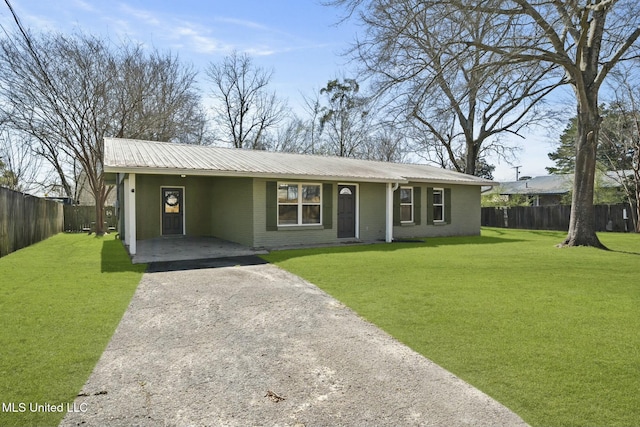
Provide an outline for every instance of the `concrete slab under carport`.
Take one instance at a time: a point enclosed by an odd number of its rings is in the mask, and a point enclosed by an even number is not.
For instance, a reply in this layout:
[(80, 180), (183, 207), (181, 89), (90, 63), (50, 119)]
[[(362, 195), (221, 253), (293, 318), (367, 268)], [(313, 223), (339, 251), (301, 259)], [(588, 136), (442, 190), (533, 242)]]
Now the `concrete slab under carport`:
[(164, 262), (219, 258), (238, 257), (265, 254), (269, 252), (267, 250), (250, 248), (233, 242), (213, 237), (169, 236), (163, 236), (150, 239), (140, 240), (136, 242), (136, 253), (132, 257), (132, 262), (135, 264), (159, 262)]

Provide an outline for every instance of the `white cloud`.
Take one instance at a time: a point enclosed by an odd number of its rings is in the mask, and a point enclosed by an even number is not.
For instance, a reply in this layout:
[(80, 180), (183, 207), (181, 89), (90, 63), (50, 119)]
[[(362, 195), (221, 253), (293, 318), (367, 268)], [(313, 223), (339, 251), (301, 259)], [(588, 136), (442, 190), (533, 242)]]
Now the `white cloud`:
[(253, 46), (255, 47), (251, 47), (247, 48), (241, 50), (245, 53), (246, 53), (251, 56), (269, 56), (274, 54), (279, 53), (279, 51), (269, 48), (265, 46)]
[(260, 56), (268, 56), (281, 53), (304, 49), (308, 48), (299, 45), (308, 44), (308, 41), (288, 32), (253, 21), (228, 17), (215, 17), (214, 21), (225, 26), (236, 27), (241, 27), (247, 31), (238, 32), (237, 28), (232, 28), (229, 32), (233, 34), (242, 34), (242, 42), (236, 41), (232, 44), (236, 46), (236, 49), (251, 55)]
[(97, 12), (97, 10), (89, 3), (83, 0), (75, 0), (74, 3), (78, 9), (81, 9), (88, 12)]
[(108, 16), (103, 16), (102, 20), (107, 23), (109, 35), (114, 34), (121, 40), (134, 39), (135, 37), (130, 24), (127, 20), (122, 19)]
[(149, 11), (134, 8), (126, 4), (122, 3), (120, 6), (120, 10), (127, 16), (131, 16), (136, 18), (142, 21), (148, 25), (157, 26), (162, 25), (161, 20), (153, 13)]
[(129, 40), (148, 46), (154, 45), (167, 47), (181, 53), (181, 57), (193, 57), (195, 62), (208, 61), (215, 59), (210, 56), (224, 55), (236, 50), (254, 56), (263, 58), (300, 51), (307, 51), (313, 56), (316, 49), (326, 49), (327, 45), (312, 41), (294, 33), (288, 32), (286, 28), (279, 28), (264, 24), (262, 19), (246, 19), (225, 15), (195, 15), (187, 9), (181, 9), (179, 13), (170, 12), (167, 8), (156, 9), (124, 0), (114, 2), (85, 0), (67, 0), (67, 6), (63, 8), (55, 8), (56, 13), (49, 15), (43, 12), (36, 15), (20, 12), (28, 26), (39, 29), (54, 29), (66, 31), (73, 22), (84, 31), (92, 33), (104, 33), (117, 40)]
[[(15, 8), (17, 14), (21, 21), (23, 25), (31, 29), (40, 31), (41, 30), (54, 30), (58, 28), (57, 22), (49, 17), (42, 15), (33, 14), (26, 11), (20, 10), (17, 8)], [(15, 24), (13, 19), (8, 12), (5, 16), (4, 12), (0, 17), (6, 17), (6, 22), (9, 23), (8, 28), (14, 28)]]
[(232, 46), (224, 43), (208, 35), (207, 32), (189, 23), (183, 23), (183, 25), (178, 27), (172, 28), (168, 33), (170, 39), (179, 41), (183, 48), (188, 47), (196, 52), (209, 54), (213, 53), (224, 52), (232, 50)]
[(262, 24), (252, 21), (226, 17), (216, 17), (214, 20), (218, 22), (240, 26), (247, 28), (266, 31), (272, 31), (270, 28)]

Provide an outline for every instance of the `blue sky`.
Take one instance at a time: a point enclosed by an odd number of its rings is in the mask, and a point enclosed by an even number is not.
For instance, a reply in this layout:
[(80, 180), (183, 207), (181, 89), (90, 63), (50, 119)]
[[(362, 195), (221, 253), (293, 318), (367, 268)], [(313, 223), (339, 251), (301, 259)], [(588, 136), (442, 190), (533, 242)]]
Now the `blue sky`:
[[(107, 36), (113, 40), (127, 39), (163, 50), (170, 50), (200, 70), (199, 80), (205, 94), (208, 90), (204, 70), (211, 62), (219, 62), (233, 50), (250, 54), (257, 65), (273, 70), (272, 87), (295, 111), (300, 111), (303, 103), (302, 95), (308, 96), (325, 85), (328, 80), (348, 74), (352, 66), (343, 54), (355, 39), (358, 27), (349, 22), (336, 25), (341, 16), (339, 10), (323, 6), (316, 0), (123, 0), (12, 0), (12, 4), (25, 26), (37, 31), (44, 30), (70, 32), (76, 29), (89, 33)], [(522, 148), (514, 164), (521, 165), (520, 174), (533, 176), (545, 174), (544, 167), (552, 165), (545, 154), (553, 150), (552, 139), (541, 133), (523, 141), (515, 140)], [(501, 180), (514, 180), (515, 172), (508, 163), (497, 163), (495, 178)], [(11, 28), (9, 12), (5, 5), (0, 4), (0, 21), (6, 27)]]
[[(341, 55), (355, 38), (354, 26), (349, 24), (335, 26), (339, 19), (339, 11), (322, 5), (314, 0), (247, 0), (225, 1), (187, 0), (173, 1), (129, 0), (124, 1), (86, 0), (12, 0), (12, 4), (26, 27), (39, 30), (72, 31), (77, 28), (85, 32), (105, 35), (114, 40), (127, 39), (160, 49), (178, 53), (181, 59), (192, 64), (200, 71), (200, 83), (206, 91), (206, 81), (203, 70), (212, 62), (218, 62), (232, 51), (246, 52), (253, 57), (256, 64), (274, 71), (272, 88), (281, 96), (288, 98), (294, 109), (301, 101), (300, 92), (307, 95), (325, 85), (327, 81), (348, 70), (347, 58)], [(9, 18), (8, 9), (2, 4), (0, 18), (5, 23)]]

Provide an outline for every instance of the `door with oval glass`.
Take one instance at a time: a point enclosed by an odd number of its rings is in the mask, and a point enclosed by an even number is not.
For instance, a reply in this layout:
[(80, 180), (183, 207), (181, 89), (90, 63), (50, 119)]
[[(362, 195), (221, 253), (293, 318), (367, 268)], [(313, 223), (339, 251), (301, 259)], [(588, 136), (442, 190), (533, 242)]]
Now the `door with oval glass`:
[(347, 238), (356, 236), (356, 186), (352, 185), (338, 185), (338, 238)]
[(180, 235), (184, 234), (183, 225), (184, 227), (184, 188), (164, 187), (161, 189), (162, 195), (162, 235)]

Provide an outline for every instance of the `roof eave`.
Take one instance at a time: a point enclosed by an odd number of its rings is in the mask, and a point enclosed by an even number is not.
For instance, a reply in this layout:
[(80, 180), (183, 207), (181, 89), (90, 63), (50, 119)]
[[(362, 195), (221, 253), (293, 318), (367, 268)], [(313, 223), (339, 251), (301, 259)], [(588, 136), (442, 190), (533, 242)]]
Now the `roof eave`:
[(554, 195), (564, 195), (569, 193), (568, 189), (567, 191), (563, 190), (564, 191), (537, 191), (521, 192), (517, 191), (511, 192), (501, 192), (500, 195)]
[(112, 166), (104, 165), (104, 173), (132, 173), (139, 174), (168, 175), (212, 176), (231, 177), (260, 178), (273, 179), (294, 179), (324, 181), (338, 181), (347, 182), (351, 181), (377, 183), (392, 183), (407, 184), (410, 182), (415, 182), (426, 183), (434, 185), (460, 185), (483, 186), (494, 186), (499, 183), (487, 180), (477, 181), (464, 181), (452, 179), (450, 180), (440, 178), (436, 179), (391, 176), (379, 178), (360, 176), (328, 175), (298, 174), (283, 174), (268, 172), (258, 172), (236, 171), (191, 169), (169, 168), (138, 167), (126, 166)]
[(390, 182), (404, 184), (410, 182), (402, 177), (392, 177), (378, 178), (351, 176), (318, 175), (304, 174), (286, 174), (255, 172), (233, 171), (185, 169), (169, 168), (131, 167), (105, 166), (104, 172), (117, 173), (148, 174), (159, 175), (177, 175), (218, 177), (233, 177), (279, 179), (292, 179), (322, 181), (339, 181), (350, 182), (348, 181), (379, 183), (386, 183)]
[(453, 185), (451, 184), (460, 185), (485, 186), (489, 186), (493, 187), (499, 185), (499, 183), (492, 181), (464, 181), (452, 179), (450, 180), (440, 178), (438, 179), (412, 178), (406, 178), (411, 182), (416, 182), (432, 184), (437, 185)]

